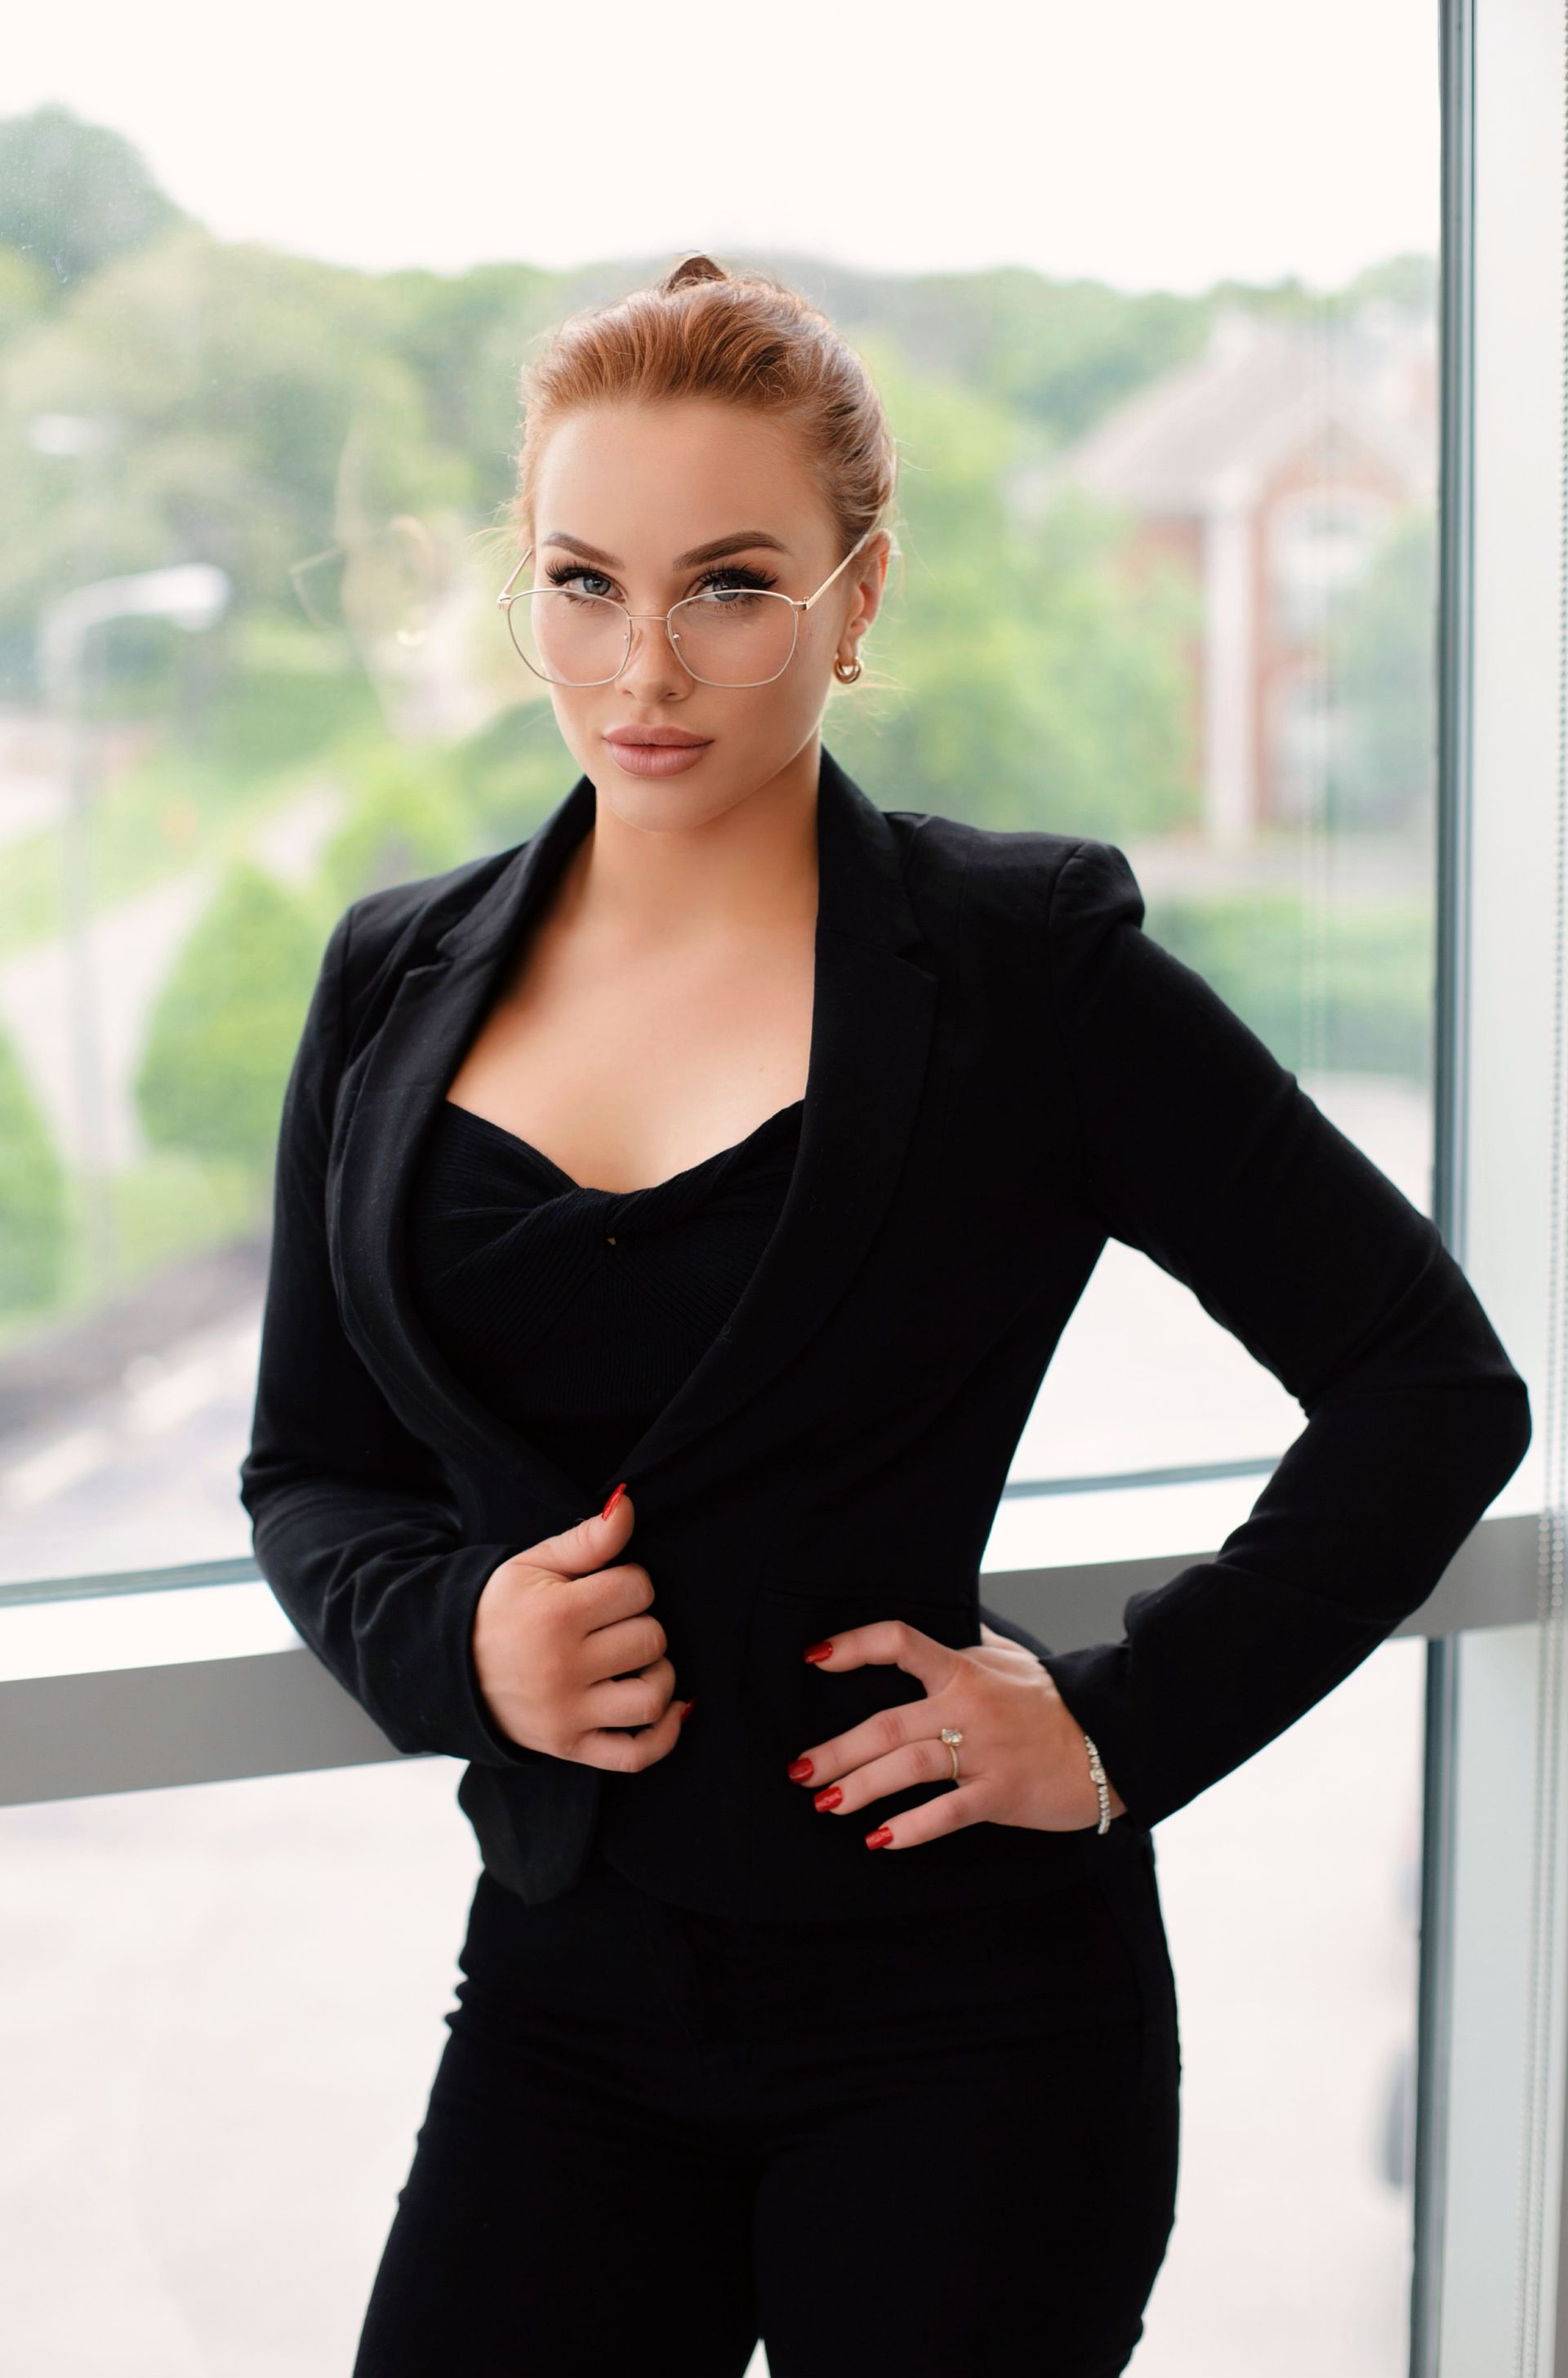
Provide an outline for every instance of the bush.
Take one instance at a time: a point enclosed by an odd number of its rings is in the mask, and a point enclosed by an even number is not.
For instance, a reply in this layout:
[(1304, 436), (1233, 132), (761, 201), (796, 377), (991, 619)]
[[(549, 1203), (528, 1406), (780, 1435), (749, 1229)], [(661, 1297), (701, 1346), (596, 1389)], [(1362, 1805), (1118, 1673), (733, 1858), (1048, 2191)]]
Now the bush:
[(64, 1291), (70, 1232), (66, 1175), (43, 1115), (8, 1039), (0, 1033), (0, 1311), (16, 1312), (55, 1303)]
[(332, 773), (346, 786), (348, 812), (324, 850), (315, 891), (329, 919), (333, 920), (351, 901), (365, 894), (446, 871), (471, 854), (472, 834), (467, 805), (448, 753), (440, 751), (408, 752), (393, 745), (336, 756)]
[(283, 1089), (320, 958), (320, 936), (306, 912), (289, 893), (251, 861), (241, 859), (230, 867), (211, 905), (190, 933), (156, 1002), (135, 1086), (139, 1112), (149, 1142), (159, 1147), (239, 1161), (261, 1176), (271, 1165)]
[(1295, 894), (1236, 895), (1204, 900), (1150, 899), (1146, 924), (1152, 936), (1200, 973), (1291, 1069), (1393, 1073), (1423, 1084), (1430, 1077), (1434, 944), (1429, 904), (1418, 898), (1316, 917)]

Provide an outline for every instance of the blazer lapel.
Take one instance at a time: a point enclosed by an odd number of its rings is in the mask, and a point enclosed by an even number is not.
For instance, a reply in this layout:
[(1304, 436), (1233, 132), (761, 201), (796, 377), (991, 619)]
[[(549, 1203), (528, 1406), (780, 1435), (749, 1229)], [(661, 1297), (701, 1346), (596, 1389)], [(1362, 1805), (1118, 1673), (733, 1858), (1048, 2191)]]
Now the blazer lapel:
[(565, 1519), (597, 1507), (621, 1475), (646, 1487), (672, 1458), (720, 1425), (800, 1351), (844, 1292), (872, 1243), (903, 1165), (929, 1053), (937, 984), (913, 954), (922, 944), (901, 881), (897, 846), (884, 816), (823, 750), (817, 803), (819, 873), (813, 1027), (797, 1159), (773, 1234), (725, 1327), (641, 1439), (602, 1481), (576, 1481), (469, 1391), (423, 1328), (414, 1303), (404, 1257), (404, 1219), (416, 1156), (463, 1055), (493, 1002), (519, 937), (594, 818), (597, 795), (584, 775), (468, 911), (438, 940), (432, 958), (405, 970), (338, 1125), (336, 1163), (329, 1178), (329, 1234), (345, 1325), (374, 1370), (397, 1379), (435, 1441), (459, 1443), (501, 1468)]

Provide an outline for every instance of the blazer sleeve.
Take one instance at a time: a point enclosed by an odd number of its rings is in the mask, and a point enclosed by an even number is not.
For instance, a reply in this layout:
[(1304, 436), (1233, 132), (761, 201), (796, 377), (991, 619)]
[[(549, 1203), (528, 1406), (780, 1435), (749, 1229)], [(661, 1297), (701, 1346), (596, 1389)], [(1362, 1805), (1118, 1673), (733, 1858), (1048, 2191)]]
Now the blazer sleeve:
[(255, 1556), (274, 1595), (305, 1641), (400, 1751), (446, 1754), (491, 1767), (530, 1763), (546, 1756), (506, 1736), (484, 1700), (474, 1665), (471, 1636), (476, 1604), (494, 1567), (522, 1546), (463, 1542), (458, 1512), (433, 1451), (401, 1423), (344, 1331), (329, 1261), (323, 1194), (335, 1096), (344, 1056), (344, 995), (355, 910), (340, 918), (326, 948), (283, 1100), (274, 1172), (272, 1231), (250, 1446), (240, 1465), (240, 1500), (251, 1519)]
[(1078, 842), (1054, 881), (1046, 939), (1051, 1020), (1075, 1092), (1080, 1177), (1106, 1232), (1143, 1252), (1176, 1279), (1296, 1397), (1307, 1417), (1248, 1516), (1210, 1559), (1126, 1602), (1122, 1639), (1048, 1655), (1044, 1662), (1071, 1713), (1095, 1742), (1133, 1826), (1150, 1828), (1252, 1756), (1339, 1683), (1422, 1602), (1522, 1459), (1532, 1435), (1527, 1390), (1438, 1230), (1322, 1111), (1204, 979), (1141, 931), (1145, 904), (1128, 861), (1113, 844)]

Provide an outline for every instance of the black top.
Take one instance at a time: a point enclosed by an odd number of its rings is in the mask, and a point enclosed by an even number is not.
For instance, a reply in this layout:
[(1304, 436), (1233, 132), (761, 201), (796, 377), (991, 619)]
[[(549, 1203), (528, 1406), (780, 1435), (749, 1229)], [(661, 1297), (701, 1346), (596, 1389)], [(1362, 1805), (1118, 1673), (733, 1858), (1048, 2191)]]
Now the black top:
[(704, 1353), (734, 1305), (775, 1226), (795, 1159), (803, 1100), (778, 1110), (742, 1140), (660, 1182), (622, 1193), (580, 1184), (540, 1150), (496, 1123), (446, 1099), (420, 1153), (407, 1207), (410, 1283), (424, 1323), (450, 1364), (494, 1411), (547, 1450), (570, 1478), (597, 1479), (637, 1442)]
[[(1080, 1871), (1234, 1771), (1352, 1672), (1431, 1591), (1530, 1444), (1527, 1388), (1438, 1230), (1328, 1117), (1213, 989), (1142, 930), (1143, 896), (1124, 853), (1097, 839), (879, 809), (822, 752), (811, 1115), (776, 1229), (734, 1311), (624, 1469), (570, 1475), (488, 1411), (414, 1327), (404, 1229), (410, 1177), (440, 1103), (560, 869), (593, 826), (597, 791), (588, 776), (520, 847), (356, 901), (331, 938), (284, 1095), (255, 1416), (240, 1482), (262, 1571), (306, 1640), (398, 1748), (468, 1759), (459, 1792), (490, 1872), (537, 1905), (578, 1876), (603, 1802), (620, 1802), (625, 1868), (645, 1890), (722, 1915), (787, 1917), (971, 1906)], [(1129, 1813), (1105, 1834), (977, 1821), (873, 1856), (857, 1822), (821, 1818), (786, 1768), (802, 1750), (921, 1696), (921, 1681), (888, 1660), (827, 1671), (802, 1660), (804, 1645), (899, 1615), (950, 1649), (974, 1644), (983, 1558), (1007, 1471), (1055, 1350), (1110, 1236), (1142, 1249), (1297, 1399), (1305, 1423), (1224, 1542), (1130, 1595), (1100, 1640), (1043, 1653), (1067, 1708), (1092, 1737)], [(670, 1755), (619, 1774), (502, 1740), (473, 1673), (473, 1615), (499, 1563), (579, 1519), (625, 1474), (673, 1670), (698, 1709)], [(933, 1792), (879, 1796), (874, 1813), (897, 1826)]]

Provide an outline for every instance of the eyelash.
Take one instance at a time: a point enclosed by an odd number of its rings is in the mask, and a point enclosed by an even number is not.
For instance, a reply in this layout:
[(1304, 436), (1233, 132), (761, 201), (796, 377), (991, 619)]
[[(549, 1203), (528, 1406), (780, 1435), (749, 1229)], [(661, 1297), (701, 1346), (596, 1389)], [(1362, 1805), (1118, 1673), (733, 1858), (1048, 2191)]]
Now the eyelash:
[[(705, 586), (721, 581), (728, 582), (740, 588), (764, 592), (774, 587), (778, 582), (774, 576), (741, 564), (713, 568), (703, 574), (698, 585)], [(547, 568), (546, 576), (551, 584), (560, 585), (573, 578), (588, 575), (602, 576), (606, 573), (592, 570), (588, 565), (558, 563)]]

